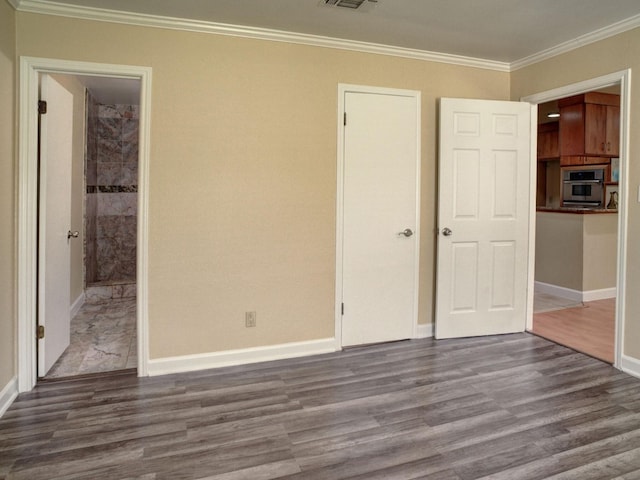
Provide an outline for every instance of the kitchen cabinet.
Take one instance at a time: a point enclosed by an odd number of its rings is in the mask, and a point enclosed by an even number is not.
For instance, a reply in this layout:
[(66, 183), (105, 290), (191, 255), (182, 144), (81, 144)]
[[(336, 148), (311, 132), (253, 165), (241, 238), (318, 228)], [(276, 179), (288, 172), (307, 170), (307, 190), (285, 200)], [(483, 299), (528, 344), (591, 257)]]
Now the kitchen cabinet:
[(564, 167), (565, 166), (571, 166), (594, 165), (598, 165), (605, 164), (605, 165), (609, 163), (609, 159), (604, 157), (582, 156), (560, 156), (560, 165)]
[[(558, 104), (560, 113), (559, 126), (559, 138), (561, 162), (564, 165), (574, 165), (600, 163), (608, 163), (610, 158), (619, 156), (620, 95), (591, 92), (559, 100)], [(562, 157), (575, 157), (570, 159), (562, 159)], [(600, 157), (599, 161), (592, 157)]]
[(538, 160), (543, 161), (551, 160), (559, 158), (560, 154), (559, 147), (559, 126), (558, 122), (551, 122), (538, 125), (537, 142), (537, 156)]

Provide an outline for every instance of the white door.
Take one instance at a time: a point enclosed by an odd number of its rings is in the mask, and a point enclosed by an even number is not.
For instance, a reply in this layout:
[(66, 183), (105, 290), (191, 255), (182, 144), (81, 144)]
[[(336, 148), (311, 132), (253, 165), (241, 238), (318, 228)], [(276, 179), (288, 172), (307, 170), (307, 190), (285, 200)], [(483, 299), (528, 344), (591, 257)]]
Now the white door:
[(71, 215), (71, 165), (72, 145), (73, 95), (47, 74), (41, 77), (41, 99), (47, 102), (47, 114), (41, 115), (40, 142), (40, 199), (39, 203), (38, 320), (39, 325), (45, 327), (45, 337), (38, 342), (38, 376), (44, 376), (64, 351), (70, 342), (70, 240), (67, 235), (70, 229)]
[(412, 338), (417, 316), (418, 231), (418, 206), (420, 98), (417, 92), (382, 90), (352, 91), (346, 90), (342, 93), (346, 122), (343, 133), (342, 287), (342, 345), (347, 346)]
[(440, 149), (437, 260), (436, 338), (460, 337), (521, 332), (525, 330), (527, 293), (530, 196), (530, 165), (531, 107), (529, 103), (457, 99), (442, 99), (440, 106)]

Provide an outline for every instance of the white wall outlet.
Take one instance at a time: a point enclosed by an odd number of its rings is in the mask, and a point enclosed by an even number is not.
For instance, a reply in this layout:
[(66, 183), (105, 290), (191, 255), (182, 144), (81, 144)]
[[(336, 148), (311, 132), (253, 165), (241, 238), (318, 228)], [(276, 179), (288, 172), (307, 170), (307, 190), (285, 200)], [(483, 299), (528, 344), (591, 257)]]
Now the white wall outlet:
[(245, 326), (248, 328), (252, 327), (256, 327), (256, 313), (255, 311), (245, 312)]

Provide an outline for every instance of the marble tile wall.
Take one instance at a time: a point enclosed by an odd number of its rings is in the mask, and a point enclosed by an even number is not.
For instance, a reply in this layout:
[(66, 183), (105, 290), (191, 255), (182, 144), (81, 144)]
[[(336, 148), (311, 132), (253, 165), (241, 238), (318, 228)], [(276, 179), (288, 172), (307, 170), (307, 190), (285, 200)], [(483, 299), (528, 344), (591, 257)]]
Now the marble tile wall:
[(98, 147), (97, 143), (98, 135), (98, 104), (89, 90), (86, 91), (86, 140), (85, 163), (85, 179), (87, 190), (85, 196), (85, 221), (84, 225), (85, 231), (84, 237), (85, 257), (84, 266), (86, 283), (91, 283), (96, 281), (97, 277), (97, 255), (96, 251), (97, 247), (96, 229), (97, 207), (97, 195), (95, 195), (95, 190), (97, 186), (97, 163)]
[[(93, 231), (88, 235), (93, 241), (93, 246), (87, 249), (87, 285), (109, 281), (135, 281), (136, 264), (137, 186), (138, 164), (138, 107), (134, 105), (107, 105), (101, 104), (96, 107), (97, 112), (95, 128), (88, 128), (88, 132), (95, 133), (95, 139), (88, 140), (88, 145), (95, 143), (95, 150), (87, 148), (87, 227)], [(93, 221), (88, 218), (96, 209)], [(96, 156), (90, 157), (89, 150)], [(88, 126), (93, 123), (88, 119)], [(95, 181), (93, 173), (95, 169)]]

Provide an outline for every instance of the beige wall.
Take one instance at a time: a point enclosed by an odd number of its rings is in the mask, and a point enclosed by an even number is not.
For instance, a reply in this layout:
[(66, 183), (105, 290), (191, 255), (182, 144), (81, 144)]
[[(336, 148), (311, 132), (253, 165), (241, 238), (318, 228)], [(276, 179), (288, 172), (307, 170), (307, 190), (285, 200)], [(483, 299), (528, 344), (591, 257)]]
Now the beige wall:
[[(504, 99), (509, 98), (509, 74), (499, 72), (308, 46), (18, 13), (18, 53), (22, 55), (153, 67), (152, 117), (151, 122), (149, 292), (150, 347), (153, 358), (333, 337), (334, 325), (337, 86), (339, 82), (420, 90), (422, 94), (422, 182), (420, 323), (432, 322), (434, 261), (436, 120), (437, 98), (447, 96)], [(257, 329), (244, 328), (244, 311), (257, 310)]]
[(16, 279), (15, 246), (14, 240), (15, 232), (15, 179), (14, 159), (16, 131), (15, 126), (15, 97), (16, 93), (15, 82), (16, 71), (15, 56), (15, 13), (6, 1), (0, 1), (0, 392), (16, 374), (16, 334), (17, 328), (15, 316)]
[(617, 271), (617, 244), (618, 214), (599, 214), (597, 215), (584, 215), (583, 234), (583, 291), (588, 291), (615, 288), (617, 283), (616, 275)]
[(618, 216), (614, 214), (601, 214), (589, 215), (546, 212), (536, 212), (536, 244), (535, 281), (584, 292), (616, 287), (617, 224)]
[(535, 281), (579, 291), (583, 291), (583, 216), (549, 212), (536, 212)]
[(79, 232), (79, 237), (71, 240), (70, 245), (71, 249), (70, 256), (71, 270), (70, 306), (72, 305), (84, 291), (83, 244), (84, 240), (83, 217), (84, 189), (85, 184), (84, 179), (85, 111), (85, 88), (75, 76), (65, 75), (52, 75), (55, 79), (73, 95), (73, 105), (72, 164), (71, 219), (70, 230)]
[[(511, 95), (514, 100), (524, 96), (541, 92), (629, 68), (637, 72), (640, 68), (640, 28), (627, 32), (519, 70), (511, 74)], [(630, 152), (628, 176), (630, 189), (629, 195), (626, 276), (626, 288), (623, 354), (640, 359), (640, 344), (637, 340), (640, 336), (640, 296), (634, 293), (640, 289), (640, 249), (633, 247), (640, 244), (640, 205), (637, 201), (637, 194), (640, 183), (640, 136), (632, 134), (640, 129), (640, 78), (636, 75), (632, 75), (630, 141)]]

